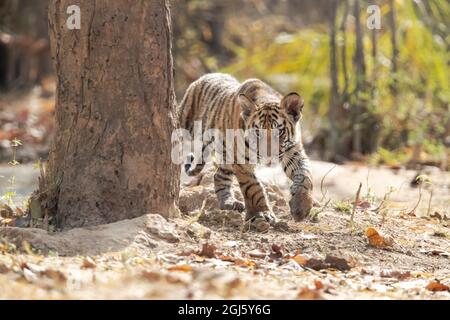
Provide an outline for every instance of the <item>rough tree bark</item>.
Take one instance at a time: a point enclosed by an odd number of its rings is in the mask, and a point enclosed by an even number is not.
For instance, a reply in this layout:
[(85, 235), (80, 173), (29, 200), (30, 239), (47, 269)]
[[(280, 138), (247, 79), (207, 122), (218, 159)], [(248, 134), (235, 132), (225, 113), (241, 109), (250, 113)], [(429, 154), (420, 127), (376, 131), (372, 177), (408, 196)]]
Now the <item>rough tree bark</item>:
[(76, 0), (81, 10), (81, 30), (70, 30), (66, 27), (67, 7), (75, 3), (71, 0), (51, 0), (49, 6), (49, 23), (52, 52), (57, 72), (56, 133), (46, 170), (41, 180), (39, 195), (41, 206), (47, 216), (55, 218), (57, 227), (62, 229), (106, 223), (139, 216), (148, 213), (158, 213), (167, 217), (175, 214), (179, 190), (179, 168), (172, 163), (170, 156), (172, 130), (176, 127), (175, 104), (173, 85), (173, 68), (171, 52), (171, 37), (170, 14), (168, 0), (123, 0), (119, 1), (97, 0)]

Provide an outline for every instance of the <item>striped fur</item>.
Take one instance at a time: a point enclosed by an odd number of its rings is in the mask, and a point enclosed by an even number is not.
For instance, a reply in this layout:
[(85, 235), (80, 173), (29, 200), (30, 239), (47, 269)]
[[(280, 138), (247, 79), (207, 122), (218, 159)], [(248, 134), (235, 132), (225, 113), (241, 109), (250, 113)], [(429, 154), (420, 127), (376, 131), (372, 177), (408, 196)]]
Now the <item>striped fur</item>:
[[(215, 73), (203, 76), (189, 86), (178, 109), (179, 120), (181, 128), (187, 129), (193, 135), (194, 121), (202, 121), (202, 131), (212, 128), (218, 129), (225, 135), (225, 129), (254, 129), (279, 130), (279, 159), (287, 176), (292, 180), (290, 206), (293, 217), (297, 220), (304, 218), (310, 211), (313, 201), (311, 195), (313, 186), (309, 161), (306, 155), (301, 142), (295, 142), (296, 130), (296, 124), (301, 117), (301, 113), (303, 106), (303, 100), (298, 94), (292, 93), (284, 97), (259, 79), (249, 79), (241, 84), (234, 78), (225, 74)], [(215, 192), (218, 198), (220, 208), (233, 210), (246, 211), (246, 219), (263, 217), (270, 222), (276, 221), (267, 203), (267, 197), (262, 185), (254, 173), (254, 166), (249, 164), (219, 164), (214, 177)], [(230, 190), (234, 175), (238, 180), (245, 204), (236, 200)], [(205, 164), (201, 163), (194, 164), (190, 158), (185, 168), (188, 175), (195, 175), (201, 172)], [(203, 151), (207, 150), (209, 144), (213, 141), (203, 141)], [(235, 150), (236, 154), (243, 150)]]

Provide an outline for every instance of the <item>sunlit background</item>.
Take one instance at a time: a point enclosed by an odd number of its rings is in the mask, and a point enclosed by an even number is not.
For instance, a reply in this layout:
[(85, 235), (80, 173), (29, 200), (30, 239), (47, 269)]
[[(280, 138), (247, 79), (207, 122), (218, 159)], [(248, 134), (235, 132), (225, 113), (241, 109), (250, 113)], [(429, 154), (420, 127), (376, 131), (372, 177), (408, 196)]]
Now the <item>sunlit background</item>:
[[(249, 1), (213, 0), (174, 1), (172, 5), (173, 31), (173, 48), (177, 99), (180, 100), (189, 83), (205, 73), (219, 71), (233, 74), (240, 80), (256, 77), (268, 82), (283, 93), (298, 91), (305, 98), (306, 104), (303, 125), (305, 145), (313, 157), (337, 162), (352, 161), (412, 167), (431, 165), (448, 170), (450, 153), (450, 96), (448, 71), (450, 3), (442, 0), (380, 0), (366, 1), (343, 0), (339, 1), (319, 0), (256, 0)], [(20, 0), (7, 0), (0, 3), (0, 158), (4, 162), (11, 161), (11, 140), (18, 138), (24, 144), (17, 151), (17, 161), (27, 162), (45, 159), (51, 139), (54, 83), (47, 32), (46, 1)], [(381, 13), (381, 30), (371, 30), (366, 26), (369, 5), (378, 5)]]

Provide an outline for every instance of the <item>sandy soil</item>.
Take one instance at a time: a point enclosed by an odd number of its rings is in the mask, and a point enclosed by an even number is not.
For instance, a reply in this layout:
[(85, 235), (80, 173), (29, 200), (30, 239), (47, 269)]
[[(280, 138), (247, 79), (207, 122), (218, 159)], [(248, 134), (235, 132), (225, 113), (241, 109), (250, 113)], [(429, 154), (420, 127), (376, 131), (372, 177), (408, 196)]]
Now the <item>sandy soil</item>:
[[(409, 184), (417, 172), (403, 170), (395, 172), (386, 168), (369, 168), (354, 164), (335, 167), (325, 178), (320, 189), (322, 178), (334, 165), (322, 162), (314, 162), (315, 196), (323, 206), (315, 209), (313, 217), (297, 224), (290, 218), (285, 194), (289, 184), (278, 168), (259, 170), (258, 174), (267, 186), (269, 199), (280, 222), (263, 234), (243, 226), (243, 215), (236, 212), (218, 210), (211, 182), (212, 171), (207, 172), (199, 185), (183, 186), (180, 202), (180, 217), (168, 220), (154, 214), (106, 225), (74, 230), (56, 234), (34, 229), (0, 228), (0, 298), (33, 298), (96, 299), (100, 298), (189, 299), (208, 298), (328, 299), (449, 299), (450, 271), (450, 174), (432, 170), (428, 174), (433, 184), (433, 195), (430, 211), (428, 207), (430, 187), (423, 188), (419, 206), (412, 212), (419, 199), (419, 188), (412, 188)], [(355, 207), (353, 223), (350, 223), (356, 191), (361, 181), (362, 185), (360, 200)], [(390, 186), (396, 189), (387, 200), (382, 201)], [(366, 235), (368, 230), (377, 230), (381, 236)], [(190, 183), (183, 177), (183, 183)]]

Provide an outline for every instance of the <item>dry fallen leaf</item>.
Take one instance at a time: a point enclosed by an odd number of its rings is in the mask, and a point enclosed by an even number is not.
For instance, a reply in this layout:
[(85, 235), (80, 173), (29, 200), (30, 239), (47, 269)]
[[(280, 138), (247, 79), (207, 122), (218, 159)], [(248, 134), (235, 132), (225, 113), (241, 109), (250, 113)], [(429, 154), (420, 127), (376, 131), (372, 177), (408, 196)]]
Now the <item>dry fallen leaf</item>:
[(205, 261), (205, 257), (197, 255), (198, 254), (194, 254), (190, 256), (192, 257), (194, 262), (198, 262), (200, 263)]
[(439, 280), (437, 280), (430, 282), (426, 287), (426, 289), (433, 292), (450, 291), (450, 287), (446, 285), (441, 283)]
[(320, 280), (316, 279), (315, 278), (314, 283), (316, 290), (318, 290), (323, 289), (324, 285), (323, 284)]
[(182, 251), (178, 253), (177, 254), (177, 255), (182, 256), (190, 256), (192, 254), (196, 254), (197, 250), (196, 252), (194, 249), (190, 249), (188, 250)]
[(143, 278), (153, 282), (153, 281), (157, 281), (161, 279), (162, 275), (159, 273), (152, 271), (145, 271), (141, 273)]
[(319, 259), (312, 258), (308, 260), (304, 266), (311, 269), (318, 271), (323, 269), (327, 269), (329, 265), (325, 263), (324, 262), (323, 260)]
[(166, 269), (169, 271), (176, 271), (187, 272), (191, 272), (193, 270), (192, 266), (184, 264), (185, 265), (177, 265), (171, 266)]
[(324, 298), (321, 293), (320, 290), (314, 289), (312, 290), (306, 287), (300, 290), (297, 296), (297, 299), (306, 300), (324, 300)]
[(212, 258), (216, 257), (216, 250), (217, 250), (216, 246), (206, 243), (204, 244), (203, 245), (201, 251), (197, 254), (200, 256), (206, 257), (208, 258)]
[(239, 278), (237, 277), (233, 279), (226, 284), (227, 285), (229, 289), (234, 289), (239, 287), (243, 285), (243, 281)]
[(351, 269), (351, 267), (347, 261), (343, 258), (339, 258), (334, 256), (328, 255), (327, 255), (325, 259), (326, 260), (316, 259), (312, 258), (312, 259), (307, 260), (304, 266), (311, 269), (318, 271), (324, 269), (336, 269), (340, 271), (347, 271)]
[(281, 253), (282, 251), (282, 247), (276, 244), (273, 244), (272, 246), (272, 250), (276, 253)]
[(394, 242), (392, 238), (388, 236), (382, 236), (375, 228), (371, 227), (368, 227), (366, 231), (366, 235), (371, 246), (379, 248), (383, 248), (387, 247), (392, 246)]
[(420, 250), (420, 254), (421, 253), (438, 256), (450, 257), (450, 252), (447, 252), (441, 249), (423, 249), (425, 250)]
[(249, 251), (248, 254), (250, 257), (259, 258), (264, 258), (268, 255), (267, 254), (263, 252), (258, 249), (256, 249)]
[(91, 269), (96, 268), (96, 264), (94, 260), (90, 257), (85, 257), (82, 264), (82, 268), (87, 269)]
[(234, 263), (239, 266), (253, 267), (257, 264), (254, 261), (245, 259), (238, 258), (234, 260)]
[(384, 278), (395, 278), (399, 280), (404, 280), (411, 277), (411, 272), (409, 271), (399, 271), (385, 270), (380, 273), (380, 276)]
[(324, 262), (328, 264), (330, 268), (333, 268), (342, 271), (347, 271), (351, 269), (351, 268), (346, 259), (333, 256), (329, 255), (327, 255), (324, 261)]
[(164, 280), (171, 284), (187, 284), (186, 279), (182, 279), (184, 278), (178, 276), (178, 275), (171, 274), (167, 274), (164, 276)]
[(234, 260), (236, 259), (232, 257), (227, 255), (223, 255), (219, 256), (219, 259), (223, 261), (232, 262), (236, 261)]
[(308, 259), (299, 254), (296, 254), (295, 256), (290, 259), (292, 259), (298, 263), (299, 265), (304, 266), (307, 264), (308, 260)]
[(62, 272), (55, 270), (48, 269), (41, 272), (40, 273), (41, 276), (44, 276), (53, 280), (57, 282), (63, 283), (66, 282), (67, 278)]
[(273, 244), (271, 248), (272, 250), (272, 252), (270, 254), (270, 258), (273, 259), (278, 259), (283, 257), (282, 247), (276, 244)]

